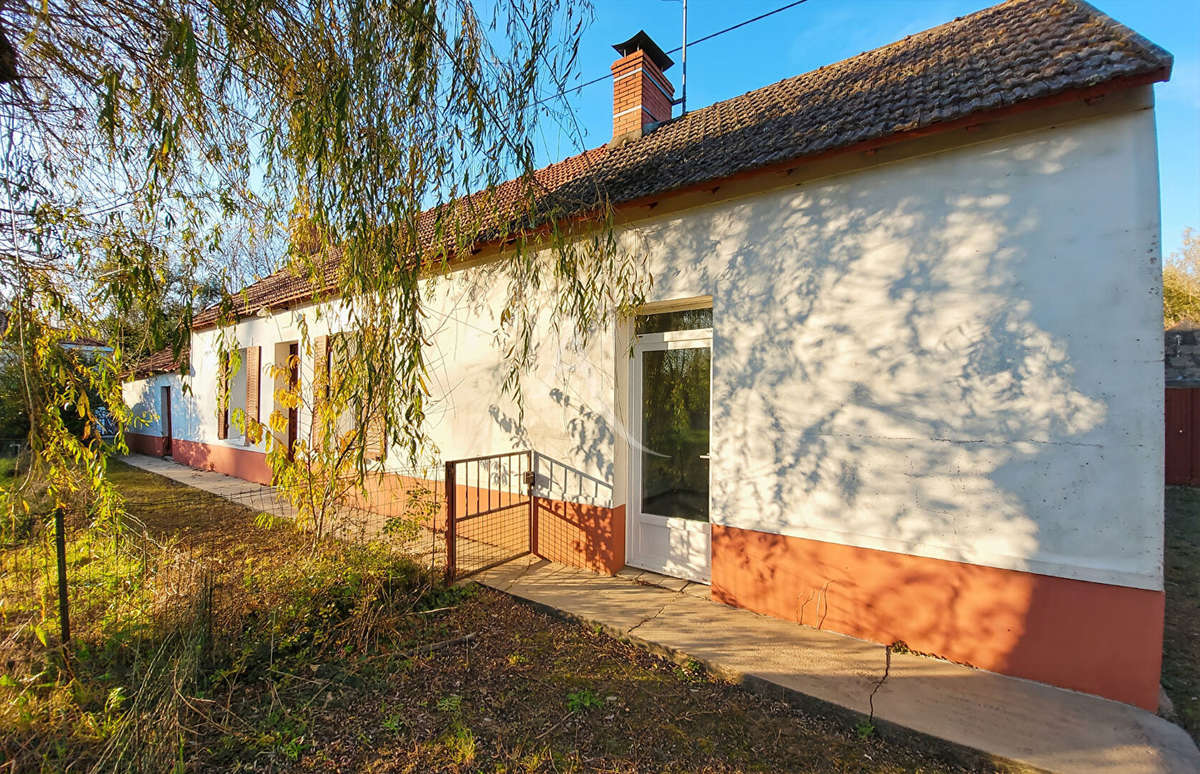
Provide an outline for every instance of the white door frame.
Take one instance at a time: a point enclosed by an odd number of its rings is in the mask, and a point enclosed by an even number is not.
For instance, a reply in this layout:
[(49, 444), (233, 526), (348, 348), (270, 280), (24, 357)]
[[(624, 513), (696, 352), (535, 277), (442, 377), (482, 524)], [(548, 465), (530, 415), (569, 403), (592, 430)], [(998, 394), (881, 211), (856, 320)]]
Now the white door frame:
[[(712, 328), (704, 328), (635, 335), (629, 366), (629, 492), (627, 512), (627, 563), (632, 566), (703, 583), (709, 583), (711, 576), (711, 521), (701, 521), (679, 517), (666, 517), (641, 513), (642, 440), (642, 356), (645, 352), (678, 349), (693, 349), (708, 348), (710, 353), (709, 395), (710, 403), (710, 439), (711, 435)], [(703, 540), (707, 547), (702, 570), (672, 564), (669, 557), (648, 556), (643, 553), (639, 521), (687, 533)], [(710, 517), (711, 513), (711, 465), (709, 469)]]

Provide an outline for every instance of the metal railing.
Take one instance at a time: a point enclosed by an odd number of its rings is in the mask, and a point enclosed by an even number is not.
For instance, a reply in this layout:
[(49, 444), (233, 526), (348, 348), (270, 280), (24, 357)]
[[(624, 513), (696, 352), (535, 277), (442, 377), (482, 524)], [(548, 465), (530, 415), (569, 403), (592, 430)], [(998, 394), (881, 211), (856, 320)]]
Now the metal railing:
[(536, 529), (534, 523), (533, 490), (535, 480), (532, 451), (519, 451), (446, 461), (445, 466), (446, 527), (446, 576), (449, 581), (483, 571), (536, 551)]

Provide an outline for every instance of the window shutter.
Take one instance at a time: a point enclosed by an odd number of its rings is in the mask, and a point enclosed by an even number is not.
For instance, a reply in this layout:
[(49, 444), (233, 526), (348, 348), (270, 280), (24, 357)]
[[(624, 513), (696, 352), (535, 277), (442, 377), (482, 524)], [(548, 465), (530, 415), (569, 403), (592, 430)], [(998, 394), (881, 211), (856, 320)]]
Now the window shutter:
[(261, 346), (255, 346), (246, 348), (246, 367), (247, 371), (246, 388), (246, 418), (248, 427), (251, 422), (259, 422), (261, 354)]
[(376, 411), (368, 420), (365, 436), (364, 454), (368, 459), (380, 461), (386, 458), (385, 423), (381, 411)]
[(219, 370), (217, 390), (218, 408), (218, 421), (217, 436), (220, 441), (228, 438), (229, 415), (228, 407), (229, 389), (229, 359), (227, 353), (221, 353), (219, 359)]
[(313, 419), (310, 431), (310, 437), (315, 443), (320, 436), (318, 432), (318, 420), (319, 412), (328, 396), (329, 382), (329, 341), (328, 336), (317, 336), (313, 341), (314, 378), (312, 410)]

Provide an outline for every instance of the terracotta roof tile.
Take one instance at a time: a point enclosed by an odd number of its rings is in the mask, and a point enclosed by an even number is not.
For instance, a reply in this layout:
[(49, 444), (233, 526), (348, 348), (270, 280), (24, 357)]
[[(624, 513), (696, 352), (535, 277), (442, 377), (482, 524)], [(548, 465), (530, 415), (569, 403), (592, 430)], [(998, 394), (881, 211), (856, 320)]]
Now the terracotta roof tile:
[(151, 354), (134, 363), (130, 370), (133, 379), (141, 379), (158, 374), (178, 372), (183, 364), (189, 362), (189, 351), (186, 346), (176, 358), (172, 348), (168, 347)]
[[(1080, 0), (1012, 0), (879, 48), (692, 112), (666, 122), (644, 136), (622, 145), (598, 147), (536, 171), (545, 209), (564, 217), (590, 213), (605, 202), (616, 205), (784, 162), (871, 141), (1070, 90), (1087, 88), (1122, 77), (1147, 76), (1167, 77), (1173, 60), (1165, 51)], [(283, 270), (246, 288), (236, 306), (240, 314), (250, 313), (264, 306), (282, 306), (313, 296), (310, 282)], [(475, 197), (510, 202), (521, 189), (515, 180)], [(431, 211), (423, 216), (421, 238), (432, 240), (435, 215)], [(334, 287), (336, 265), (326, 269), (322, 291)], [(197, 316), (197, 325), (211, 324), (217, 318), (214, 309)]]

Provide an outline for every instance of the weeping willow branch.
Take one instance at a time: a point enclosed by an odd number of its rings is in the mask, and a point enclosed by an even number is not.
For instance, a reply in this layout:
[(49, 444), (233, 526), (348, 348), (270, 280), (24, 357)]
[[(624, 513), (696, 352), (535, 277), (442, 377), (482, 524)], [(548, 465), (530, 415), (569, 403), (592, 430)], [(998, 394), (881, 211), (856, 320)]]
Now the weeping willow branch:
[[(78, 405), (89, 422), (94, 404), (120, 405), (120, 378), (136, 355), (165, 346), (181, 351), (197, 313), (219, 297), (215, 313), (228, 327), (244, 304), (236, 290), (255, 277), (281, 270), (308, 280), (318, 315), (336, 311), (356, 335), (324, 419), (380, 429), (385, 444), (413, 461), (429, 458), (424, 428), (428, 400), (427, 288), (486, 245), (500, 246), (495, 262), (507, 280), (507, 306), (495, 335), (509, 368), (503, 386), (521, 405), (521, 376), (537, 358), (533, 340), (538, 307), (581, 342), (609, 316), (636, 303), (647, 282), (637, 261), (617, 249), (607, 200), (599, 185), (575, 187), (593, 218), (566, 222), (560, 213), (579, 211), (579, 201), (563, 202), (535, 173), (535, 138), (559, 108), (538, 102), (538, 94), (563, 92), (577, 70), (579, 36), (591, 17), (590, 7), (570, 0), (501, 0), (482, 18), (469, 0), (325, 0), (321, 2), (186, 0), (165, 5), (145, 0), (40, 0), (0, 4), (0, 27), (13, 52), (0, 45), (0, 91), (12, 124), (3, 175), (7, 194), (0, 305), (19, 313), (22, 356), (41, 351), (28, 398), (32, 434), (56, 470), (85, 460), (101, 481), (106, 448), (56, 422), (51, 406)], [(102, 335), (115, 343), (112, 358), (86, 375), (45, 356), (62, 335)], [(366, 443), (328, 443), (324, 471), (342, 470), (349, 456), (360, 480), (372, 466)], [(550, 294), (550, 309), (535, 301), (536, 294)], [(94, 399), (80, 400), (85, 381)]]

